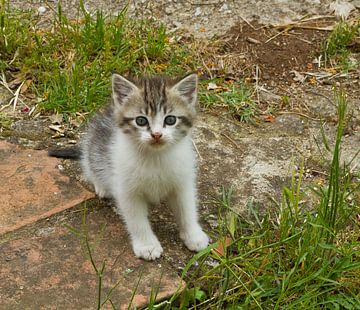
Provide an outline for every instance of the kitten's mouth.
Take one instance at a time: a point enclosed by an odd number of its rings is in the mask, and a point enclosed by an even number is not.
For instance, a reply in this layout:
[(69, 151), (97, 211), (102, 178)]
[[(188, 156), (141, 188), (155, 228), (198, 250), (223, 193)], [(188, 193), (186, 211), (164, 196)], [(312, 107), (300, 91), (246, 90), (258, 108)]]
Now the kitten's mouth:
[(150, 142), (150, 146), (151, 145), (155, 147), (159, 147), (164, 145), (165, 143), (165, 141), (163, 140), (151, 140)]

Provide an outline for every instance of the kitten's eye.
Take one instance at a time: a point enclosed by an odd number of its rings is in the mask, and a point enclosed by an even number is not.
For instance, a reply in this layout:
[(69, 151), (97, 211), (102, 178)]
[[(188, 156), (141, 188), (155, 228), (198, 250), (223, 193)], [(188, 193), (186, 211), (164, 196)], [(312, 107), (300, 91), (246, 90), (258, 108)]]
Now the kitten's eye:
[(140, 126), (144, 126), (148, 124), (148, 121), (146, 117), (142, 116), (137, 116), (135, 120), (137, 125)]
[(167, 115), (164, 121), (164, 123), (167, 125), (174, 125), (176, 122), (176, 117), (172, 115)]

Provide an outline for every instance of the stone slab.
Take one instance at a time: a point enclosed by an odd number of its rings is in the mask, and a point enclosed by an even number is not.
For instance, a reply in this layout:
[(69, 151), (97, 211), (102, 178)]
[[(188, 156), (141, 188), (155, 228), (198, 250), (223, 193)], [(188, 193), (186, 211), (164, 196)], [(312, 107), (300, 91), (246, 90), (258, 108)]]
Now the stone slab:
[(41, 151), (23, 148), (20, 146), (8, 143), (4, 141), (0, 141), (0, 234), (15, 230), (23, 226), (34, 222), (40, 219), (48, 217), (56, 213), (72, 207), (90, 198), (94, 197), (94, 194), (86, 190), (78, 183), (63, 174), (59, 169), (60, 161), (55, 158), (48, 157), (46, 151)]
[[(18, 239), (8, 241), (0, 245), (0, 309), (96, 309), (98, 296), (98, 283), (95, 271), (90, 261), (86, 245), (81, 235), (88, 230), (88, 238), (96, 267), (100, 270), (103, 262), (105, 262), (101, 301), (105, 300), (106, 294), (117, 284), (111, 296), (112, 301), (117, 309), (127, 309), (135, 292), (131, 309), (147, 305), (151, 292), (156, 293), (156, 299), (160, 300), (171, 295), (185, 285), (175, 272), (164, 260), (160, 259), (154, 262), (146, 262), (135, 257), (131, 251), (125, 226), (117, 215), (108, 207), (98, 207), (92, 206), (85, 217), (82, 210), (75, 210), (49, 220), (36, 223), (32, 229), (23, 230)], [(106, 302), (102, 309), (112, 309), (110, 303)], [(78, 236), (69, 230), (74, 229), (79, 232)]]

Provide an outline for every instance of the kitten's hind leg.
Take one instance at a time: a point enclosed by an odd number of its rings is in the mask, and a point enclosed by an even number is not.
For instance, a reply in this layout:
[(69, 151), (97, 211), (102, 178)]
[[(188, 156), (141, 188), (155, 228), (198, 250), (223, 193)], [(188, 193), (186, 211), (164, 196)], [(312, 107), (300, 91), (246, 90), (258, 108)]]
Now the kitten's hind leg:
[(195, 188), (189, 184), (183, 184), (176, 192), (169, 196), (168, 201), (170, 205), (174, 211), (176, 218), (180, 231), (180, 237), (188, 248), (193, 251), (199, 251), (207, 247), (209, 242), (209, 238), (203, 231), (198, 221), (197, 211), (196, 204), (196, 195)]
[(152, 230), (148, 217), (147, 203), (139, 197), (128, 197), (124, 198), (117, 194), (116, 201), (117, 205), (117, 209), (124, 219), (131, 239), (133, 250), (136, 256), (148, 260), (153, 260), (161, 256), (163, 249), (160, 243)]

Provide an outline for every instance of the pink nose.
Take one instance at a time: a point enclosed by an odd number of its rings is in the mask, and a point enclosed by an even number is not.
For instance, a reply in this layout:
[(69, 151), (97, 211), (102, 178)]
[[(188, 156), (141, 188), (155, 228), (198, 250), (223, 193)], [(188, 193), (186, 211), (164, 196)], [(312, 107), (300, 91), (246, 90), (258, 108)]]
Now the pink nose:
[(159, 132), (154, 132), (156, 133), (151, 133), (151, 135), (155, 141), (159, 141), (162, 136), (163, 135)]

